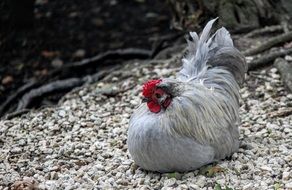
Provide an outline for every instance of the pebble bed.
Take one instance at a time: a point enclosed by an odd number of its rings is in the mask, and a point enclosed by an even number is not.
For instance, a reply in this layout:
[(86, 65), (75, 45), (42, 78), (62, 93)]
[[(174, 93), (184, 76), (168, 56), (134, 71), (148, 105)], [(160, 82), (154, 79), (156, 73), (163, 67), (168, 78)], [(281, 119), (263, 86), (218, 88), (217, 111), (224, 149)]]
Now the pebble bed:
[(173, 77), (178, 70), (178, 65), (171, 61), (158, 64), (128, 63), (120, 70), (107, 77), (100, 82), (82, 87), (67, 94), (56, 107), (32, 111), (20, 117), (0, 121), (0, 189), (18, 188), (22, 186), (43, 189), (179, 189), (241, 189), (245, 190), (264, 189), (292, 189), (292, 115), (286, 114), (287, 110), (292, 108), (292, 94), (288, 94), (283, 86), (279, 73), (273, 68), (250, 73), (247, 77), (247, 81), (241, 90), (242, 98), (242, 104), (240, 111), (242, 122), (240, 129), (241, 148), (229, 159), (223, 160), (216, 164), (189, 173), (172, 173), (162, 174), (144, 171), (134, 164), (130, 156), (126, 146), (128, 123), (132, 112), (141, 103), (141, 84), (150, 79), (160, 77)]

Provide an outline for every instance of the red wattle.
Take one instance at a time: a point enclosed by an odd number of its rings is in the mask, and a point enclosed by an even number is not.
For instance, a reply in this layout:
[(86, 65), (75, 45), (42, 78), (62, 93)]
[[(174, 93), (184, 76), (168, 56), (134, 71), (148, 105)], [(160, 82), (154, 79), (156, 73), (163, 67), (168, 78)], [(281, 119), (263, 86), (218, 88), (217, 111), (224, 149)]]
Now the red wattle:
[(153, 101), (151, 101), (147, 103), (147, 105), (150, 111), (154, 113), (157, 113), (161, 111), (161, 106), (157, 103)]

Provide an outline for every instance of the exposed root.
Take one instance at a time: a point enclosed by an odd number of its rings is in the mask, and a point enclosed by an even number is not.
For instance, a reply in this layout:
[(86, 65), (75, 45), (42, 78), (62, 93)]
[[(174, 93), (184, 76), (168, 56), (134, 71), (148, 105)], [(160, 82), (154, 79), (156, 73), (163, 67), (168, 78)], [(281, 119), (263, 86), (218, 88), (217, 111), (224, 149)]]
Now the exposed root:
[(290, 31), (290, 32), (282, 34), (271, 39), (265, 42), (264, 42), (258, 46), (253, 48), (251, 48), (243, 52), (243, 53), (245, 56), (249, 56), (257, 54), (262, 52), (266, 50), (271, 48), (272, 47), (282, 43), (291, 41), (292, 39), (292, 31)]
[(269, 33), (283, 32), (283, 26), (279, 25), (274, 25), (272, 26), (267, 26), (263, 28), (257, 29), (254, 30), (246, 34), (244, 37), (249, 38), (255, 37)]
[(285, 59), (279, 58), (277, 59), (276, 59), (274, 64), (275, 66), (279, 71), (281, 75), (282, 80), (288, 91), (292, 92), (292, 65), (288, 63)]
[(39, 84), (35, 81), (31, 81), (22, 86), (13, 94), (8, 97), (5, 102), (1, 104), (0, 109), (0, 116), (3, 115), (6, 110), (8, 110), (9, 106), (16, 101), (17, 101), (17, 99), (25, 93), (38, 85)]
[(4, 118), (6, 119), (4, 120), (9, 120), (13, 118), (29, 112), (31, 110), (29, 109), (25, 109), (17, 111), (10, 113), (6, 114)]
[[(21, 113), (21, 110), (27, 109), (33, 101), (37, 98), (42, 98), (49, 94), (51, 94), (60, 91), (67, 91), (79, 86), (83, 85), (85, 83), (90, 83), (95, 82), (106, 75), (116, 67), (111, 66), (112, 69), (96, 73), (96, 74), (84, 76), (84, 68), (95, 68), (102, 65), (100, 64), (106, 65), (103, 63), (110, 60), (114, 60), (143, 59), (149, 59), (153, 56), (158, 53), (159, 50), (155, 49), (154, 51), (136, 48), (128, 48), (126, 49), (120, 49), (108, 51), (101, 53), (96, 56), (76, 62), (66, 64), (62, 67), (55, 70), (48, 74), (41, 82), (37, 82), (33, 81), (26, 84), (17, 90), (15, 94), (11, 95), (0, 107), (0, 116), (4, 115), (8, 111), (14, 111), (13, 105), (17, 104), (16, 112)], [(80, 77), (74, 77), (78, 72)], [(54, 80), (48, 83), (46, 83), (49, 79)], [(16, 102), (20, 97), (18, 104)], [(61, 80), (55, 80), (57, 79), (63, 79)]]
[(279, 57), (283, 57), (284, 56), (292, 53), (292, 49), (280, 49), (274, 52), (268, 53), (270, 54), (260, 56), (260, 58), (253, 60), (248, 64), (248, 69), (249, 71), (252, 70), (265, 66), (269, 66), (267, 65), (272, 64), (275, 59)]
[(85, 82), (84, 81), (78, 78), (71, 78), (69, 79), (54, 81), (32, 90), (24, 95), (19, 102), (17, 107), (16, 111), (22, 110), (27, 108), (34, 99), (44, 96), (44, 95), (52, 93), (58, 91), (63, 91), (68, 90), (81, 85)]

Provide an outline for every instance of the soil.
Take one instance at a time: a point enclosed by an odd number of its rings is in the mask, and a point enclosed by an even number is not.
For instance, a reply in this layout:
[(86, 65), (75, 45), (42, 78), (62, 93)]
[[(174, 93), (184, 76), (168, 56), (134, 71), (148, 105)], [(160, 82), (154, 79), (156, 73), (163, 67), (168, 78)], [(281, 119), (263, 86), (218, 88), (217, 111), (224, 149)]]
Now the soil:
[(127, 1), (117, 0), (85, 0), (81, 1), (75, 0), (58, 1), (48, 0), (36, 0), (34, 6), (34, 18), (32, 26), (20, 29), (15, 27), (10, 20), (11, 15), (9, 3), (9, 0), (0, 1), (0, 55), (1, 59), (0, 74), (0, 104), (20, 87), (32, 80), (39, 80), (46, 76), (51, 70), (74, 61), (81, 60), (85, 58), (93, 56), (107, 50), (132, 47), (151, 49), (157, 38), (175, 32), (170, 29), (170, 13), (166, 1), (146, 0), (131, 0)]

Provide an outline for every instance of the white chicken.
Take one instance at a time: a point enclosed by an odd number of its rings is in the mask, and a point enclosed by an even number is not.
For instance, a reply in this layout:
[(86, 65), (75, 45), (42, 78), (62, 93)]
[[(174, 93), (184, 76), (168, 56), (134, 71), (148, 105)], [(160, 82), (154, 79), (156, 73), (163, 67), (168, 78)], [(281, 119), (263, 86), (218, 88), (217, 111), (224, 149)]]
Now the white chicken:
[(191, 32), (192, 41), (188, 41), (188, 54), (182, 59), (183, 65), (175, 80), (168, 78), (156, 80), (151, 80), (145, 83), (143, 87), (143, 91), (144, 101), (132, 115), (129, 123), (128, 138), (127, 142), (130, 153), (136, 164), (146, 170), (162, 172), (169, 172), (176, 171), (181, 172), (193, 170), (205, 165), (232, 155), (239, 147), (239, 133), (238, 129), (239, 119), (239, 89), (244, 80), (245, 74), (247, 70), (247, 65), (244, 56), (233, 46), (233, 42), (228, 31), (223, 27), (218, 30), (210, 37), (210, 31), (216, 18), (207, 23), (200, 37), (195, 32)]

